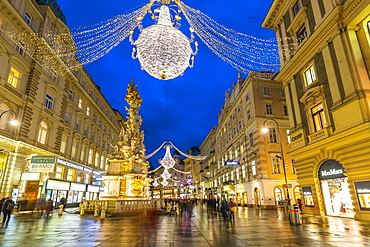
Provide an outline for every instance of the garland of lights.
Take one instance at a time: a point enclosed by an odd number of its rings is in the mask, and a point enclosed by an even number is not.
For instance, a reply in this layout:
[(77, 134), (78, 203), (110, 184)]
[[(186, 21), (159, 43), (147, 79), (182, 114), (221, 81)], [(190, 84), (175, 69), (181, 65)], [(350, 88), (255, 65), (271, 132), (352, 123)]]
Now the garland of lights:
[[(156, 78), (164, 80), (172, 79), (183, 74), (187, 67), (192, 67), (198, 47), (197, 42), (194, 42), (195, 34), (215, 54), (235, 68), (248, 75), (250, 71), (265, 71), (278, 72), (280, 64), (279, 57), (289, 56), (292, 50), (298, 49), (298, 41), (294, 38), (286, 38), (290, 42), (274, 39), (260, 39), (225, 27), (198, 10), (192, 8), (177, 0), (169, 0), (167, 4), (162, 4), (160, 0), (150, 0), (149, 3), (131, 12), (89, 25), (57, 31), (44, 31), (40, 33), (33, 33), (22, 30), (6, 30), (10, 25), (2, 25), (1, 30), (22, 50), (44, 69), (54, 76), (60, 76), (80, 69), (85, 65), (95, 61), (106, 54), (128, 37), (130, 42), (134, 45), (133, 52), (133, 58), (138, 58), (142, 68)], [(184, 35), (180, 29), (182, 16), (184, 16), (190, 26), (190, 38)], [(154, 25), (144, 28), (142, 21), (148, 13), (154, 21)], [(140, 32), (137, 40), (133, 41), (133, 34), (137, 28)], [(254, 75), (267, 77), (263, 72)], [(194, 51), (190, 45), (194, 43)], [(176, 14), (171, 15), (170, 10)]]

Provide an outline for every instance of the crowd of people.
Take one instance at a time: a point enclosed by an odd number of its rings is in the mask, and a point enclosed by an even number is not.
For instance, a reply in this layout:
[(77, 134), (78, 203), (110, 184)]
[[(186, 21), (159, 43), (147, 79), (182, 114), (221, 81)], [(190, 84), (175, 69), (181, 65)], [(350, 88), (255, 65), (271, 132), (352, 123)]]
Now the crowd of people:
[(208, 213), (211, 214), (220, 214), (223, 216), (224, 220), (229, 220), (234, 221), (235, 219), (235, 213), (234, 215), (236, 205), (232, 198), (229, 198), (229, 201), (224, 198), (220, 200), (221, 199), (215, 198), (210, 198), (212, 199), (204, 200), (204, 201), (207, 205)]

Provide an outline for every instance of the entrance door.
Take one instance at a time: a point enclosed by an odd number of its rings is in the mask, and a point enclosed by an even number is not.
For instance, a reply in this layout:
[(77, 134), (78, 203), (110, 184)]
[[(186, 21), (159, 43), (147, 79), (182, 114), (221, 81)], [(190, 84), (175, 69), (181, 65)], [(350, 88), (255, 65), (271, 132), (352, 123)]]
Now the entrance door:
[(255, 197), (254, 195), (255, 201), (255, 205), (256, 207), (260, 207), (261, 205), (260, 190), (257, 188), (255, 188), (254, 191)]

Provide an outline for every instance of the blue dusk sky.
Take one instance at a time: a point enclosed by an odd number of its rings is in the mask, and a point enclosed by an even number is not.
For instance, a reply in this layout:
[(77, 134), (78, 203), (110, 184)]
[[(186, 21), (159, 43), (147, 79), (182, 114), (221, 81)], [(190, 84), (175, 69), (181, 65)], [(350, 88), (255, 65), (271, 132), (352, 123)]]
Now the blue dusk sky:
[[(175, 79), (166, 81), (155, 79), (140, 69), (139, 61), (131, 58), (132, 46), (127, 38), (103, 57), (90, 64), (86, 65), (86, 69), (112, 107), (119, 110), (124, 117), (126, 117), (125, 107), (127, 104), (124, 98), (131, 77), (138, 86), (138, 90), (143, 100), (140, 112), (143, 119), (142, 129), (145, 133), (146, 154), (150, 154), (160, 146), (164, 141), (169, 140), (182, 151), (186, 152), (191, 146), (200, 146), (211, 129), (217, 125), (218, 115), (224, 103), (225, 91), (232, 87), (232, 83), (237, 81), (238, 71), (213, 53), (196, 37), (199, 44), (199, 51), (195, 58), (195, 64), (193, 68), (188, 68), (182, 76)], [(234, 0), (230, 1), (218, 0), (182, 0), (186, 5), (199, 10), (227, 28), (233, 29), (239, 32), (261, 38), (271, 38), (275, 37), (272, 30), (264, 29), (260, 27), (273, 0)], [(57, 0), (59, 5), (66, 16), (68, 27), (73, 28), (79, 26), (83, 26), (110, 18), (118, 15), (127, 13), (138, 8), (138, 4), (143, 4), (148, 2), (133, 0), (108, 0), (104, 1), (88, 0), (71, 1), (67, 0)], [(156, 168), (159, 164), (157, 159), (164, 157), (164, 149), (149, 160)], [(150, 15), (145, 18), (150, 20)], [(181, 22), (186, 22), (185, 17)]]

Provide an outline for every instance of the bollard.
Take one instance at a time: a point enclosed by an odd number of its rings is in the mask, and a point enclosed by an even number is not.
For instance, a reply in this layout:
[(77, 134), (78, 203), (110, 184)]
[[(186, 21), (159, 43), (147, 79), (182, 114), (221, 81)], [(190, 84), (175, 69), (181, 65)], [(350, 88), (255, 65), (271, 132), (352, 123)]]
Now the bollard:
[(60, 203), (58, 211), (58, 215), (62, 215), (63, 214), (63, 210), (64, 206), (65, 205), (61, 204)]
[(299, 206), (298, 204), (294, 204), (290, 206), (289, 215), (291, 225), (292, 224), (300, 224), (300, 213)]
[(107, 208), (107, 203), (106, 201), (102, 207), (100, 219), (105, 219), (106, 212)]
[(83, 203), (80, 203), (79, 205), (80, 215), (84, 215), (85, 208), (84, 207)]
[(99, 216), (99, 205), (97, 204), (96, 203), (95, 208), (94, 216)]

